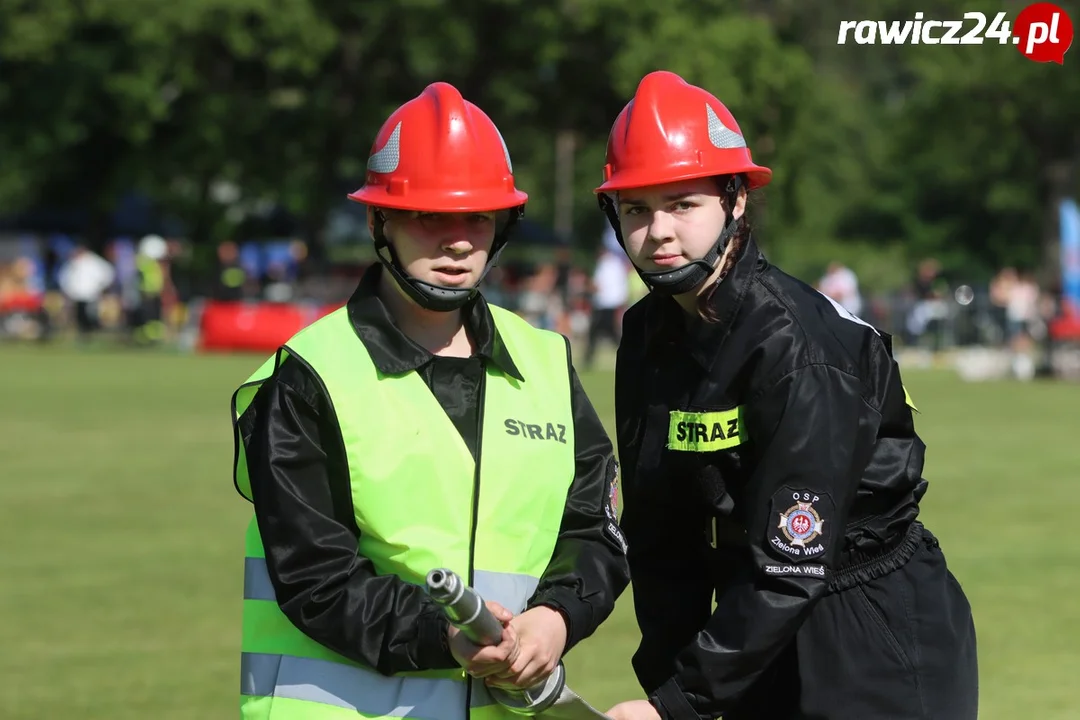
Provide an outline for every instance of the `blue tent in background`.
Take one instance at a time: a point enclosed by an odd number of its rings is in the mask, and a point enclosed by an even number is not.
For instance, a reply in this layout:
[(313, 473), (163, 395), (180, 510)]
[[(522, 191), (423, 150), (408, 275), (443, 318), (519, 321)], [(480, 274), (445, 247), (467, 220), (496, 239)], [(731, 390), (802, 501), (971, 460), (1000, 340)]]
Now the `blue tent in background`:
[(518, 224), (514, 231), (511, 242), (515, 244), (532, 245), (555, 247), (564, 244), (555, 232), (547, 226), (531, 220), (526, 216)]
[(1080, 310), (1080, 208), (1073, 199), (1068, 198), (1061, 201), (1059, 210), (1060, 218), (1059, 234), (1060, 238), (1060, 260), (1062, 276), (1062, 291), (1064, 298), (1071, 302), (1076, 310)]
[(291, 247), (292, 241), (288, 240), (276, 240), (267, 242), (263, 246), (264, 257), (267, 268), (276, 265), (284, 269), (285, 275), (284, 279), (291, 280), (295, 279), (298, 272), (297, 262), (293, 255)]
[(250, 277), (263, 277), (271, 266), (278, 266), (283, 269), (285, 279), (292, 280), (296, 278), (299, 270), (296, 258), (292, 255), (291, 246), (293, 239), (250, 240), (238, 244), (240, 264)]
[[(104, 230), (107, 237), (124, 236), (140, 236), (151, 233), (169, 236), (185, 235), (186, 228), (177, 220), (167, 217), (149, 197), (140, 193), (131, 192), (122, 197), (108, 219), (107, 225)], [(84, 210), (59, 207), (40, 206), (21, 213), (0, 217), (0, 231), (52, 233), (63, 233), (71, 235), (82, 235), (90, 229), (91, 214)]]
[(250, 241), (239, 244), (238, 248), (239, 252), (239, 261), (246, 274), (250, 277), (261, 277), (264, 268), (261, 250), (260, 243), (253, 241)]

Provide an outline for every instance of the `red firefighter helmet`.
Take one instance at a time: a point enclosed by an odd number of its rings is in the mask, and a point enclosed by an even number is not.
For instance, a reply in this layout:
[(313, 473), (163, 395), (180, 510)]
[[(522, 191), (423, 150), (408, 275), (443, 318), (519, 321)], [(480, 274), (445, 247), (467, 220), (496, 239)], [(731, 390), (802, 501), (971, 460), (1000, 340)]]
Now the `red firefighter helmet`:
[(446, 82), (437, 82), (430, 85), (417, 97), (398, 108), (383, 125), (375, 138), (368, 161), (365, 185), (347, 197), (352, 200), (375, 207), (433, 212), (480, 212), (515, 208), (525, 204), (529, 196), (515, 187), (510, 157), (503, 138), (492, 120), (480, 108), (464, 99), (456, 88)]
[(746, 174), (749, 190), (766, 185), (771, 180), (771, 170), (755, 164), (738, 125), (731, 113), (714, 95), (699, 87), (689, 84), (676, 74), (664, 70), (647, 74), (641, 81), (634, 96), (617, 117), (609, 136), (603, 184), (595, 189), (598, 194), (716, 175)]

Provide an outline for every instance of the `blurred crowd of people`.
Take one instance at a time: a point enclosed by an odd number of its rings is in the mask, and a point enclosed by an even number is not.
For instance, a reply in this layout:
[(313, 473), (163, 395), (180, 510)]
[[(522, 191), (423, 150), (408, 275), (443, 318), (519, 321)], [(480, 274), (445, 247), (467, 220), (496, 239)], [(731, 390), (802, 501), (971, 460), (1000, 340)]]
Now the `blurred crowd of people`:
[(944, 351), (959, 347), (976, 347), (1001, 351), (1008, 374), (1020, 379), (1030, 380), (1042, 369), (1048, 371), (1054, 338), (1050, 328), (1067, 312), (1058, 288), (1041, 286), (1033, 272), (1012, 267), (1001, 268), (984, 288), (952, 282), (944, 276), (940, 262), (933, 257), (918, 262), (909, 284), (899, 293), (888, 296), (875, 296), (872, 302), (866, 303), (856, 274), (841, 262), (832, 262), (814, 287), (852, 313), (893, 334), (904, 348), (912, 350), (909, 357), (928, 365)]
[(112, 243), (104, 256), (77, 241), (45, 245), (39, 253), (22, 251), (8, 262), (0, 262), (0, 336), (31, 338), (49, 342), (57, 333), (71, 329), (79, 342), (87, 342), (104, 328), (122, 330), (125, 338), (136, 344), (156, 344), (166, 340), (167, 314), (179, 306), (169, 270), (170, 243), (160, 236), (148, 234), (136, 243)]
[[(69, 330), (83, 343), (101, 334), (138, 344), (153, 345), (175, 339), (181, 328), (189, 323), (191, 307), (205, 300), (289, 302), (296, 298), (307, 249), (303, 242), (291, 241), (264, 248), (256, 244), (247, 247), (256, 257), (243, 258), (240, 244), (225, 240), (216, 248), (216, 260), (209, 268), (200, 268), (191, 263), (191, 248), (183, 241), (149, 234), (136, 241), (126, 238), (113, 239), (100, 254), (76, 240), (61, 236), (14, 244), (0, 245), (0, 336), (49, 340)], [(335, 284), (324, 281), (318, 284), (325, 291), (333, 292)], [(336, 289), (348, 293), (350, 279)]]
[(534, 266), (510, 266), (506, 269), (496, 268), (484, 282), (484, 295), (492, 302), (515, 312), (536, 327), (553, 330), (566, 336), (581, 353), (580, 361), (583, 368), (596, 366), (599, 351), (608, 353), (606, 364), (610, 365), (611, 354), (619, 343), (623, 312), (646, 293), (646, 289), (623, 252), (604, 246), (598, 252), (592, 269), (573, 264), (566, 253), (560, 253), (553, 262), (540, 263)]
[[(191, 264), (191, 247), (152, 234), (135, 241), (114, 241), (100, 254), (76, 242), (43, 244), (40, 254), (0, 250), (0, 337), (32, 337), (47, 341), (67, 329), (82, 342), (104, 331), (137, 345), (151, 345), (172, 341), (196, 323), (199, 305), (206, 300), (237, 302), (340, 304), (348, 298), (364, 268), (363, 264), (317, 271), (310, 266), (306, 244), (295, 239), (253, 244), (224, 241), (217, 246), (213, 263), (199, 268)], [(1062, 303), (1053, 288), (1040, 287), (1033, 272), (1003, 267), (985, 287), (973, 287), (946, 279), (936, 258), (919, 262), (906, 289), (890, 295), (867, 292), (852, 269), (839, 260), (829, 264), (814, 286), (846, 309), (896, 337), (901, 347), (931, 359), (952, 348), (970, 346), (999, 349), (1008, 353), (1009, 371), (1015, 377), (1030, 379), (1048, 361), (1051, 323), (1062, 313)], [(489, 273), (482, 286), (489, 300), (519, 314), (535, 326), (560, 332), (569, 338), (583, 367), (610, 366), (619, 341), (623, 312), (647, 291), (609, 231), (592, 259), (574, 256), (566, 246), (541, 255), (540, 262), (505, 262)]]
[[(272, 243), (219, 243), (213, 266), (192, 270), (189, 249), (182, 242), (151, 235), (136, 242), (120, 240), (109, 243), (101, 255), (80, 243), (45, 243), (38, 253), (26, 249), (0, 257), (0, 337), (35, 338), (46, 342), (67, 329), (82, 343), (102, 333), (138, 344), (154, 344), (175, 339), (206, 299), (222, 302), (335, 304), (345, 302), (366, 266), (362, 264), (337, 267), (326, 273), (311, 269), (305, 244), (295, 240)], [(646, 289), (620, 249), (606, 244), (596, 255), (594, 268), (575, 262), (567, 248), (558, 249), (547, 262), (509, 262), (495, 268), (482, 284), (488, 300), (514, 311), (538, 327), (554, 330), (568, 336), (585, 365), (595, 365), (599, 353), (609, 360), (618, 343), (623, 311), (644, 294)]]

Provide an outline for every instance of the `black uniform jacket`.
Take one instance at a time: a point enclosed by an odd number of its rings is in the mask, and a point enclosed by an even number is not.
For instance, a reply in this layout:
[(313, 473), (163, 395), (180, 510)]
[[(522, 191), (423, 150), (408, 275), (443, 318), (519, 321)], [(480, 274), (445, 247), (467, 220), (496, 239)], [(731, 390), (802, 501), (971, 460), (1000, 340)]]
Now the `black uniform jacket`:
[[(343, 440), (324, 387), (305, 364), (291, 355), (262, 387), (241, 420), (257, 521), (278, 603), (290, 620), (308, 636), (346, 657), (385, 673), (458, 667), (447, 646), (447, 621), (422, 588), (392, 576), (377, 576), (370, 560), (357, 554), (358, 537)], [(611, 504), (617, 471), (612, 444), (573, 371), (571, 379), (576, 467), (553, 557), (529, 605), (548, 605), (560, 611), (568, 625), (567, 649), (591, 634), (612, 611), (616, 599), (629, 582), (624, 546)], [(479, 350), (468, 359), (434, 356), (410, 340), (397, 328), (377, 294), (378, 282), (393, 282), (377, 264), (367, 272), (347, 305), (350, 321), (380, 372), (393, 374), (416, 370), (424, 379), (476, 458), (480, 418), (479, 407), (487, 365), (525, 381), (499, 336), (485, 301), (480, 297), (463, 311), (467, 328)], [(387, 452), (405, 451), (388, 446)]]
[(924, 446), (916, 433), (889, 339), (815, 290), (769, 264), (751, 238), (710, 301), (720, 322), (693, 320), (670, 298), (649, 295), (627, 311), (617, 365), (616, 414), (625, 506), (621, 522), (627, 542), (635, 606), (643, 641), (632, 662), (641, 684), (666, 718), (716, 717), (733, 703), (791, 640), (799, 626), (842, 569), (853, 568), (900, 543), (916, 517), (926, 484), (922, 477)]

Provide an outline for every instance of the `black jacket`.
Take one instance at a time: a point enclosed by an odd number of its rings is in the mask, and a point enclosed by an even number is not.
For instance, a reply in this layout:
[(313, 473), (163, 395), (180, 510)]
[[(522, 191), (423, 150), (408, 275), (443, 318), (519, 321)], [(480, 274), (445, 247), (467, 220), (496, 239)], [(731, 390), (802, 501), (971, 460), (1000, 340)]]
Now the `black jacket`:
[(854, 317), (814, 289), (769, 265), (751, 238), (710, 302), (720, 321), (710, 324), (689, 318), (670, 297), (648, 296), (627, 311), (617, 365), (616, 410), (625, 507), (622, 520), (642, 641), (632, 661), (639, 680), (663, 716), (680, 718), (715, 717), (729, 708), (788, 642), (839, 573), (848, 572), (902, 542), (915, 517), (927, 483), (921, 478), (925, 447), (917, 435), (888, 337)]
[[(276, 597), (285, 615), (308, 636), (346, 657), (385, 673), (457, 667), (446, 642), (447, 620), (422, 589), (395, 576), (377, 576), (370, 560), (357, 554), (358, 537), (343, 441), (328, 398), (319, 380), (305, 364), (291, 355), (262, 387), (239, 422), (247, 454), (255, 512)], [(568, 624), (567, 650), (592, 633), (613, 609), (615, 600), (629, 582), (624, 543), (608, 503), (617, 476), (612, 445), (574, 372), (571, 379), (576, 465), (554, 554), (528, 606), (547, 605), (559, 610)], [(488, 365), (522, 380), (520, 372), (500, 338), (482, 297), (465, 309), (466, 326), (478, 348), (478, 355), (467, 359), (433, 356), (399, 331), (376, 293), (383, 272), (377, 264), (367, 272), (347, 306), (350, 321), (381, 373), (417, 371), (426, 382), (476, 457), (479, 431), (478, 403)]]

